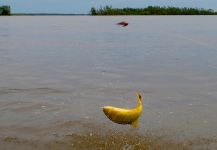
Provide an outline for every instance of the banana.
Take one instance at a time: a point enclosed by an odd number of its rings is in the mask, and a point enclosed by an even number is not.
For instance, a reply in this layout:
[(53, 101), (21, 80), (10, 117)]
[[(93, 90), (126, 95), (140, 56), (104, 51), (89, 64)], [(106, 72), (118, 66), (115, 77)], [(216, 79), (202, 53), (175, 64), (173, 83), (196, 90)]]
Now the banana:
[(142, 97), (140, 93), (136, 93), (136, 94), (138, 98), (138, 103), (137, 107), (136, 107), (132, 109), (119, 108), (110, 106), (104, 106), (103, 109), (104, 114), (112, 121), (119, 124), (129, 124), (133, 126), (135, 128), (139, 127), (138, 126), (139, 117), (141, 116), (142, 112)]

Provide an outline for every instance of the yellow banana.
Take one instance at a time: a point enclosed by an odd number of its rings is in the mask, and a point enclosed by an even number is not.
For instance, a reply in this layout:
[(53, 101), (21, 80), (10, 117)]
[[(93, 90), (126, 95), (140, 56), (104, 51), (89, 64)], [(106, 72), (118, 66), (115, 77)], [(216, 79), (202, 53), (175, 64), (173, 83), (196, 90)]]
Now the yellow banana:
[(120, 108), (109, 106), (104, 106), (103, 109), (104, 114), (112, 121), (119, 124), (129, 124), (136, 128), (138, 127), (138, 122), (140, 115), (141, 117), (142, 111), (142, 98), (141, 94), (138, 93), (136, 94), (138, 98), (138, 103), (137, 107), (136, 107), (132, 109), (128, 109)]

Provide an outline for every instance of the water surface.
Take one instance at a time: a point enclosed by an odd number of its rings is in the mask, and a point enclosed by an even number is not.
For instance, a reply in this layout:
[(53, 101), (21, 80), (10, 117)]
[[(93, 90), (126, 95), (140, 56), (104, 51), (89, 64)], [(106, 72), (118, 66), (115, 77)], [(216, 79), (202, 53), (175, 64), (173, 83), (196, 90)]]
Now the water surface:
[[(177, 147), (181, 149), (194, 148), (203, 144), (207, 148), (216, 148), (217, 122), (216, 116), (217, 112), (217, 27), (217, 18), (213, 16), (121, 16), (108, 17), (74, 16), (14, 16), (10, 17), (0, 17), (0, 136), (3, 148), (10, 148), (22, 142), (20, 149), (29, 149), (34, 145), (40, 145), (39, 138), (43, 142), (50, 141), (54, 143), (68, 135), (78, 143), (84, 143), (83, 150), (91, 145), (99, 148), (136, 149), (136, 139), (140, 136), (144, 143), (143, 147), (159, 148), (163, 145), (167, 148)], [(140, 91), (144, 97), (144, 110), (140, 122), (139, 129), (134, 130), (129, 126), (123, 126), (112, 123), (103, 114), (100, 107), (107, 105), (112, 105), (120, 107), (134, 107), (136, 103), (135, 91)], [(115, 137), (123, 134), (121, 141), (127, 141), (129, 143), (113, 144), (114, 140), (102, 137)], [(130, 25), (124, 28), (115, 25), (118, 21), (127, 20)], [(168, 143), (160, 139), (160, 144), (154, 142), (157, 137), (175, 140)], [(67, 142), (63, 143), (66, 147), (72, 143), (71, 139)], [(84, 144), (88, 139), (92, 142)], [(110, 146), (105, 144), (110, 142)], [(46, 143), (44, 148), (50, 143)]]

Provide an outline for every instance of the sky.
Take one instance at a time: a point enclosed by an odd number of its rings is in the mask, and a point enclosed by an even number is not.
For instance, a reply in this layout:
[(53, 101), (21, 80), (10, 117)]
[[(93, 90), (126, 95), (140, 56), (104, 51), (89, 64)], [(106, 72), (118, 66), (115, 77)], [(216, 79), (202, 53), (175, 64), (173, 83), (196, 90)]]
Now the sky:
[(74, 13), (85, 14), (89, 13), (91, 7), (99, 8), (99, 7), (108, 5), (113, 7), (114, 8), (122, 8), (126, 7), (137, 8), (143, 8), (151, 5), (152, 6), (165, 6), (184, 7), (203, 8), (208, 9), (212, 9), (216, 11), (217, 11), (217, 0), (0, 0), (0, 6), (3, 5), (10, 5), (11, 7), (12, 13)]

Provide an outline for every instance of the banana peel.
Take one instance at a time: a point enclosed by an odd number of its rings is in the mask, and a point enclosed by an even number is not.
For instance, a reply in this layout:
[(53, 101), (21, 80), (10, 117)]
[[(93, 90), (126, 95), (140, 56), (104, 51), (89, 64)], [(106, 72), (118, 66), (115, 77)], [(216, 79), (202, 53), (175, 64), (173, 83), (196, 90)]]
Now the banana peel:
[(104, 106), (103, 109), (104, 114), (112, 121), (119, 124), (129, 124), (133, 126), (135, 128), (139, 127), (138, 126), (139, 120), (140, 115), (141, 117), (142, 111), (142, 97), (140, 93), (136, 93), (138, 101), (137, 107), (136, 107), (132, 109), (119, 108), (110, 106)]

